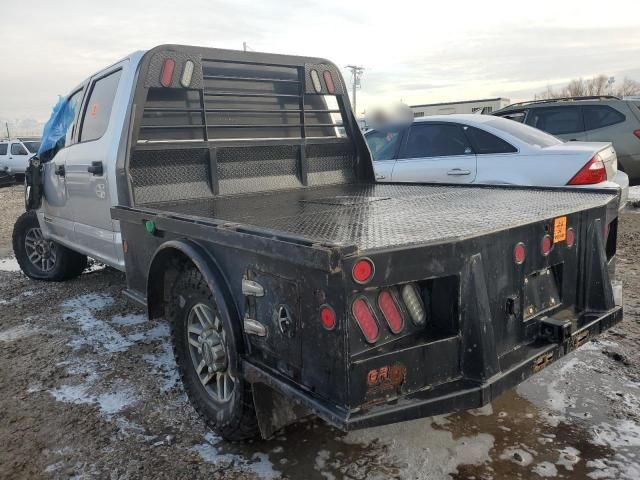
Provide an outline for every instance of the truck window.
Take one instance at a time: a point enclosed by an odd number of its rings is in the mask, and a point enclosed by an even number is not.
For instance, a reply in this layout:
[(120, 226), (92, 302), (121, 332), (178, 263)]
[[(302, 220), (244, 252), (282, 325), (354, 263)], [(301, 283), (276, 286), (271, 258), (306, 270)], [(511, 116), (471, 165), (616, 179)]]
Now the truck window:
[(624, 122), (626, 118), (624, 115), (613, 108), (603, 105), (585, 105), (583, 109), (585, 125), (586, 130), (592, 130)]
[(8, 150), (8, 144), (0, 144), (0, 155), (6, 155)]
[(18, 143), (13, 143), (11, 146), (11, 154), (14, 155), (26, 155), (29, 153), (26, 149), (22, 144)]
[(401, 156), (403, 158), (417, 158), (471, 154), (472, 150), (470, 143), (459, 126), (451, 124), (447, 125), (443, 124), (423, 124), (425, 125), (414, 124), (411, 128), (407, 142), (404, 151)]
[(37, 153), (40, 146), (40, 141), (23, 141), (23, 144), (27, 149), (30, 153)]
[(470, 138), (476, 154), (486, 154), (509, 153), (517, 152), (517, 149), (510, 144), (498, 137), (486, 131), (470, 126), (468, 127), (464, 127), (467, 134)]
[(512, 120), (521, 123), (523, 123), (525, 118), (525, 111), (510, 111), (512, 112), (502, 113), (497, 113), (496, 115), (506, 119)]
[(527, 119), (527, 124), (534, 127), (552, 134), (567, 134), (580, 132), (584, 131), (584, 127), (581, 109), (576, 106), (565, 106), (554, 108), (540, 108), (532, 110)]
[(82, 89), (70, 95), (68, 102), (68, 107), (74, 114), (74, 120), (69, 126), (66, 133), (65, 142), (65, 146), (70, 146), (73, 142), (73, 137), (75, 129), (79, 115), (80, 104), (82, 99), (83, 89)]
[(106, 131), (108, 124), (116, 91), (122, 71), (119, 70), (99, 79), (94, 82), (87, 102), (84, 109), (84, 113), (81, 125), (81, 129), (79, 141), (84, 142), (99, 139)]

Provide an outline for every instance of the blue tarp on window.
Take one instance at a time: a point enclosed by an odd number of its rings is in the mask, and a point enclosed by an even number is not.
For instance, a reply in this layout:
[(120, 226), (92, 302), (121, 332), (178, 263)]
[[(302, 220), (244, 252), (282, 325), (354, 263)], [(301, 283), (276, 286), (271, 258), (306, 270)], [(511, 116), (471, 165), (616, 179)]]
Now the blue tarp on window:
[(36, 155), (43, 160), (45, 156), (51, 158), (60, 149), (64, 147), (66, 134), (69, 127), (73, 121), (75, 113), (74, 108), (68, 101), (68, 98), (60, 97), (58, 102), (54, 107), (51, 115), (44, 127), (40, 147)]

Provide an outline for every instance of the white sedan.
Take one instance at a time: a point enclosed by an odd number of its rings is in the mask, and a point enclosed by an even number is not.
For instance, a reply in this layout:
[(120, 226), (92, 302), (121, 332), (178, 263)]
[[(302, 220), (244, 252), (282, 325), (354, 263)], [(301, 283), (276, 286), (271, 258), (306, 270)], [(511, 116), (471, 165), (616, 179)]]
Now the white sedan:
[(467, 114), (457, 114), (417, 118), (408, 126), (366, 132), (365, 136), (373, 156), (377, 182), (388, 182), (486, 184), (504, 184), (538, 186), (584, 186), (622, 189), (621, 205), (625, 205), (628, 195), (629, 181), (626, 174), (618, 170), (616, 153), (611, 143), (595, 142), (565, 142), (538, 129), (499, 117)]

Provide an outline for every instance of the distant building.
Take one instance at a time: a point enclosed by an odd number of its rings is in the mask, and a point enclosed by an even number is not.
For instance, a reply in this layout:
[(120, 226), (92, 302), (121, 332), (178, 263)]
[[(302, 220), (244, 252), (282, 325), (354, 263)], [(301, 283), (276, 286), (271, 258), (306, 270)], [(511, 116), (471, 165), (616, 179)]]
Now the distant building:
[(511, 103), (509, 99), (500, 97), (496, 98), (439, 103), (415, 105), (410, 106), (415, 118), (424, 116), (448, 114), (457, 114), (466, 113), (470, 114), (479, 112), (486, 113), (490, 113), (505, 107)]

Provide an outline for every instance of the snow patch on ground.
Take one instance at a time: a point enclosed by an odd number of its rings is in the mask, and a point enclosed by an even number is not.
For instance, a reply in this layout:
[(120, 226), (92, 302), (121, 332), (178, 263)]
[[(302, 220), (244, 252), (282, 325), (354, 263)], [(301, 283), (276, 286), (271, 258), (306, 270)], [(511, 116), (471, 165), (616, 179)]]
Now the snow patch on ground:
[(11, 272), (16, 272), (21, 271), (21, 270), (17, 261), (14, 257), (7, 257), (9, 258), (4, 258), (0, 259), (0, 271)]
[(108, 322), (100, 320), (95, 317), (94, 313), (103, 309), (113, 304), (114, 300), (111, 296), (93, 293), (84, 295), (65, 301), (62, 305), (65, 312), (65, 318), (75, 321), (79, 326), (82, 331), (82, 335), (76, 335), (69, 344), (76, 350), (84, 346), (90, 346), (97, 350), (104, 350), (110, 353), (123, 352), (132, 346), (133, 342), (126, 338), (115, 330)]
[(593, 428), (593, 438), (592, 442), (597, 445), (608, 446), (614, 449), (629, 447), (640, 447), (640, 424), (628, 419), (624, 419), (615, 423), (614, 425), (604, 422)]
[(117, 413), (134, 404), (137, 400), (136, 394), (132, 388), (124, 384), (118, 385), (106, 392), (100, 393), (91, 393), (99, 387), (103, 386), (97, 373), (93, 372), (86, 376), (81, 383), (72, 385), (64, 385), (48, 391), (57, 401), (78, 404), (96, 404), (100, 407), (100, 412), (105, 416), (109, 417)]
[(218, 445), (222, 440), (211, 432), (204, 436), (204, 442), (193, 447), (192, 450), (198, 453), (205, 462), (224, 467), (232, 465), (241, 469), (255, 474), (258, 478), (266, 480), (276, 479), (281, 477), (281, 473), (274, 469), (273, 465), (269, 460), (267, 454), (258, 452), (253, 454), (250, 460), (238, 455), (227, 453), (222, 453)]
[(161, 347), (161, 352), (157, 354), (144, 354), (142, 357), (144, 361), (151, 365), (151, 370), (152, 374), (160, 379), (159, 383), (162, 391), (166, 392), (177, 386), (179, 382), (179, 377), (171, 345), (165, 342)]
[(629, 201), (640, 201), (640, 186), (629, 187), (629, 198), (628, 196)]
[(25, 324), (23, 324), (1, 331), (0, 332), (0, 342), (10, 342), (36, 334), (40, 332), (40, 330)]
[(558, 475), (558, 472), (556, 467), (553, 463), (549, 462), (542, 462), (532, 467), (532, 471), (541, 477), (554, 477)]
[(130, 313), (125, 315), (116, 315), (111, 318), (110, 322), (122, 326), (130, 326), (142, 324), (147, 322), (147, 317), (143, 314), (136, 314)]
[[(430, 418), (416, 420), (348, 433), (344, 438), (345, 443), (369, 445), (376, 441), (386, 446), (389, 455), (397, 458), (397, 464), (401, 466), (401, 478), (411, 478), (417, 480), (448, 478), (457, 472), (460, 465), (479, 465), (489, 461), (489, 451), (493, 448), (495, 439), (492, 435), (483, 433), (473, 436), (454, 438), (450, 431), (434, 428), (434, 419)], [(366, 468), (362, 472), (366, 478)]]
[(508, 460), (522, 466), (526, 466), (530, 465), (533, 461), (533, 455), (527, 451), (521, 448), (517, 447), (508, 447), (500, 454), (499, 458), (504, 460)]

